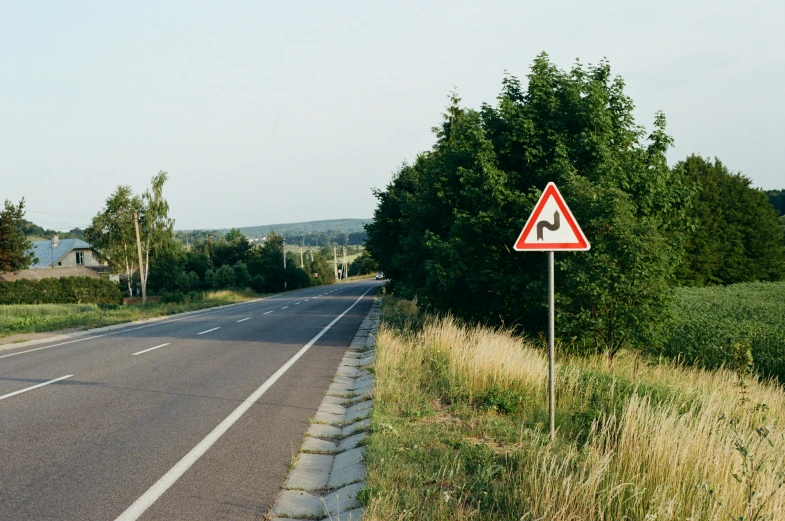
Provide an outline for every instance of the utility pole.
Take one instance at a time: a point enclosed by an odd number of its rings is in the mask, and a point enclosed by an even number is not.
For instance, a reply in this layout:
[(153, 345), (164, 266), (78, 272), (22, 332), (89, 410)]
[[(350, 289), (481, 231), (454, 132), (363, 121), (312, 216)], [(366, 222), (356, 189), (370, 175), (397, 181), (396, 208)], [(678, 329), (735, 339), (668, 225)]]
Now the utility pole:
[[(284, 274), (284, 278), (286, 278), (286, 250), (285, 252), (286, 242), (285, 237), (283, 237), (283, 260)], [(284, 289), (286, 292), (287, 288), (287, 282), (288, 281), (284, 280)]]
[(305, 268), (304, 267), (303, 255), (304, 241), (304, 235), (301, 235), (301, 246), (300, 251), (301, 269)]
[(346, 279), (348, 275), (348, 268), (346, 256), (346, 247), (344, 244), (343, 249), (343, 264), (342, 279)]
[(133, 218), (135, 227), (137, 246), (139, 261), (139, 270), (143, 304), (147, 303), (146, 302), (146, 289), (145, 276), (141, 246), (138, 212), (135, 209), (133, 212)]
[(337, 253), (335, 244), (333, 248), (334, 252), (334, 276), (336, 280), (338, 280), (338, 276), (337, 257)]
[(212, 237), (208, 233), (207, 238), (207, 250), (208, 264), (212, 269), (213, 263), (212, 265), (211, 252), (211, 247)]

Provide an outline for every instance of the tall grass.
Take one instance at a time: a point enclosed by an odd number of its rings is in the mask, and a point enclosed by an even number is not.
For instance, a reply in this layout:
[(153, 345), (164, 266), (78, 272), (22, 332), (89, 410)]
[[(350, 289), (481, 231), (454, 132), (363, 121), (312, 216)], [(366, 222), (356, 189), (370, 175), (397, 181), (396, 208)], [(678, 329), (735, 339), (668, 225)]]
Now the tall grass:
[[(742, 395), (736, 374), (725, 370), (707, 371), (668, 363), (652, 365), (634, 354), (621, 354), (611, 367), (603, 357), (564, 359), (557, 367), (557, 442), (549, 444), (547, 434), (546, 360), (543, 351), (503, 330), (464, 326), (449, 317), (421, 317), (411, 303), (387, 299), (382, 309), (383, 321), (377, 340), (374, 430), (368, 446), (367, 518), (371, 520), (409, 519), (558, 520), (715, 520), (728, 518), (727, 512), (743, 516), (750, 505), (746, 489), (732, 475), (740, 475), (743, 460), (739, 447), (749, 450), (748, 457), (767, 462), (752, 489), (763, 498), (774, 492), (760, 519), (785, 519), (785, 494), (775, 493), (785, 470), (785, 393), (775, 384), (750, 378)], [(775, 446), (757, 443), (756, 428), (766, 425)], [(700, 487), (705, 484), (714, 497)]]

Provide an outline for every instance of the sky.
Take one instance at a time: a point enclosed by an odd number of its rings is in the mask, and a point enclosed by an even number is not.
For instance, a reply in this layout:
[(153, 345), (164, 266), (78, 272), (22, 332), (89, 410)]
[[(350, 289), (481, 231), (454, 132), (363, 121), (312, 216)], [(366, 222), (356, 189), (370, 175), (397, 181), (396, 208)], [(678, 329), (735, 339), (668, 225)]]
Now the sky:
[(644, 1), (386, 1), (151, 1), (117, 2), (0, 0), (0, 199), (26, 200), (27, 219), (47, 228), (63, 230), (86, 226), (118, 185), (128, 185), (141, 194), (161, 169), (171, 176), (164, 190), (177, 229), (203, 229), (372, 216), (376, 203), (372, 189), (384, 189), (403, 162), (411, 162), (435, 143), (431, 128), (437, 125), (454, 89), (468, 108), (495, 102), (505, 71), (524, 80), (534, 57), (544, 50), (561, 69), (569, 69), (577, 58), (586, 65), (607, 58), (614, 72), (625, 79), (627, 94), (636, 102), (635, 121), (651, 130), (655, 111), (664, 110), (675, 146), (668, 155), (671, 164), (691, 154), (716, 157), (763, 189), (785, 189), (785, 4), (782, 0)]

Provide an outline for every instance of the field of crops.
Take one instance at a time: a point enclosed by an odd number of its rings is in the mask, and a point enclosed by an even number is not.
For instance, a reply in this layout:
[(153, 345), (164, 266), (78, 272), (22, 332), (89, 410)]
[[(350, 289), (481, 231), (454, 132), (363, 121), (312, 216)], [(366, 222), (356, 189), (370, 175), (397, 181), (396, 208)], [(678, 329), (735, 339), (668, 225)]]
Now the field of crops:
[(732, 365), (735, 349), (750, 347), (756, 369), (761, 375), (776, 377), (785, 383), (785, 282), (770, 283), (748, 283), (702, 288), (680, 288), (674, 316), (665, 329), (666, 335), (660, 354), (709, 368)]

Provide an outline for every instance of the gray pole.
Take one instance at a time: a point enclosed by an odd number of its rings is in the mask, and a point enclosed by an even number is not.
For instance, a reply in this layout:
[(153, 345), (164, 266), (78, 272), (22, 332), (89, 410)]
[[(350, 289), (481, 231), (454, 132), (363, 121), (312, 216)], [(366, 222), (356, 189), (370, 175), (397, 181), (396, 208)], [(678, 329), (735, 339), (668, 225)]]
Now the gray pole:
[(285, 247), (286, 245), (285, 238), (283, 238), (283, 266), (285, 270), (286, 268), (286, 256)]
[(549, 250), (548, 255), (549, 274), (548, 272), (549, 286), (549, 310), (548, 325), (549, 329), (548, 344), (548, 386), (549, 408), (549, 429), (550, 441), (553, 442), (555, 435), (555, 379), (554, 375), (555, 355), (554, 343), (555, 333), (554, 277), (554, 252)]

